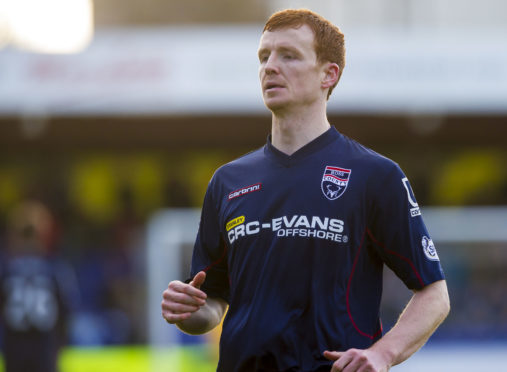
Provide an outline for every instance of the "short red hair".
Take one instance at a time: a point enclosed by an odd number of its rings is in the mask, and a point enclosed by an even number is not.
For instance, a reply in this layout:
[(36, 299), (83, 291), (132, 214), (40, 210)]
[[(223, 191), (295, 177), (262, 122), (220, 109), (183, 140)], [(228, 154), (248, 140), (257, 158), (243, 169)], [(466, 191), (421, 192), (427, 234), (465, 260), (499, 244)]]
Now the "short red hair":
[(275, 13), (269, 18), (264, 27), (263, 32), (268, 31), (273, 31), (285, 28), (298, 28), (304, 25), (308, 25), (312, 30), (314, 34), (315, 44), (315, 50), (318, 61), (322, 63), (327, 62), (336, 63), (339, 67), (339, 74), (337, 83), (329, 88), (328, 97), (338, 82), (345, 66), (345, 50), (344, 35), (339, 28), (321, 16), (307, 9), (287, 9)]

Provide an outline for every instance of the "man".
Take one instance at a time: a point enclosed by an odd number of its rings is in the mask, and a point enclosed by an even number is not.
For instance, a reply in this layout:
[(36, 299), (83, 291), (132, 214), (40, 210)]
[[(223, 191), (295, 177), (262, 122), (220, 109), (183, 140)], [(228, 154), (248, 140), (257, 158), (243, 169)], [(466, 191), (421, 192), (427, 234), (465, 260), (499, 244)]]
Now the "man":
[[(435, 248), (424, 225), (420, 212), (406, 177), (395, 163), (345, 137), (329, 124), (326, 114), (327, 98), (339, 79), (344, 67), (343, 33), (319, 15), (306, 10), (286, 10), (272, 15), (264, 28), (258, 52), (260, 64), (259, 75), (265, 104), (272, 113), (272, 130), (266, 146), (219, 168), (211, 180), (206, 194), (191, 267), (192, 280), (187, 283), (173, 280), (163, 294), (162, 313), (167, 322), (176, 324), (183, 331), (192, 334), (205, 333), (219, 324), (228, 306), (220, 343), (219, 371), (387, 371), (391, 366), (401, 363), (422, 346), (449, 312), (449, 301), (445, 281)], [(383, 336), (379, 316), (384, 262), (415, 292), (393, 329)]]
[(9, 372), (57, 372), (59, 350), (65, 343), (66, 324), (71, 311), (75, 309), (78, 293), (74, 274), (69, 265), (62, 260), (48, 254), (53, 237), (54, 229), (52, 214), (44, 205), (35, 201), (25, 201), (15, 208), (8, 221), (8, 236), (7, 253), (0, 258), (0, 324), (3, 334), (4, 371)]

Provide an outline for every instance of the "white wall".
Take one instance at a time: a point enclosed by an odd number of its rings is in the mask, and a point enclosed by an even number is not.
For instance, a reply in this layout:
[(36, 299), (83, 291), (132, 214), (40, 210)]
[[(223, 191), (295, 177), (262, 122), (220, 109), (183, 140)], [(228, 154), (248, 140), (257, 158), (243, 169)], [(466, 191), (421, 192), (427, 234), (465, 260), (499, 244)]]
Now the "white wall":
[(505, 371), (507, 362), (507, 344), (503, 343), (490, 344), (477, 342), (475, 343), (469, 343), (465, 342), (452, 344), (440, 343), (431, 344), (424, 347), (405, 362), (390, 369), (394, 372), (457, 372), (498, 371)]
[[(258, 80), (258, 63), (256, 53), (262, 25), (230, 26), (135, 29), (116, 29), (97, 31), (91, 45), (83, 53), (72, 55), (54, 55), (32, 54), (9, 48), (0, 51), (0, 115), (57, 115), (61, 114), (84, 115), (107, 114), (156, 114), (267, 113), (262, 102)], [(379, 28), (356, 27), (346, 30), (347, 63), (341, 80), (329, 102), (329, 112), (382, 112), (443, 114), (456, 112), (460, 113), (507, 112), (507, 39), (501, 33), (483, 30), (479, 33), (476, 29), (450, 30), (441, 34), (434, 30), (406, 29), (396, 26)]]
[(397, 26), (431, 28), (442, 30), (453, 28), (473, 27), (478, 31), (484, 28), (496, 28), (507, 30), (507, 2), (502, 0), (404, 0), (274, 0), (269, 0), (267, 2), (270, 13), (285, 8), (308, 8), (317, 12), (344, 28), (357, 27), (370, 27), (377, 28)]

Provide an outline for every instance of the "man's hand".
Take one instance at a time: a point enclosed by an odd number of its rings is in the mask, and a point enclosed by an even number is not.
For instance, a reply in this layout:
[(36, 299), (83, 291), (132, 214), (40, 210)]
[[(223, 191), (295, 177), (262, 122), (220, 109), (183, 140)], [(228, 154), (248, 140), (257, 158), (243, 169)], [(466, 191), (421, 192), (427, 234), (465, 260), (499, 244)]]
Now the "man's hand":
[(163, 293), (163, 300), (161, 304), (162, 310), (162, 315), (168, 323), (175, 324), (190, 318), (193, 313), (197, 312), (200, 308), (206, 304), (207, 294), (199, 289), (206, 279), (206, 273), (202, 271), (197, 274), (189, 284), (184, 283), (180, 281), (173, 281), (169, 283), (168, 287)]
[(371, 350), (350, 349), (344, 352), (330, 351), (324, 351), (323, 356), (329, 360), (335, 361), (330, 372), (387, 372), (390, 368), (380, 355)]

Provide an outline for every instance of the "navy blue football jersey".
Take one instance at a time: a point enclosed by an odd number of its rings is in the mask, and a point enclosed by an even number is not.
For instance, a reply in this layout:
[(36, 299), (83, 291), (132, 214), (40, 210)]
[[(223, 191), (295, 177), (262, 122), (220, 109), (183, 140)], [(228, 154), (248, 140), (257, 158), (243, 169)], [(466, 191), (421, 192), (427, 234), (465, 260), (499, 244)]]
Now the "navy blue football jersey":
[(205, 196), (200, 224), (193, 254), (191, 276), (202, 270), (208, 273), (202, 288), (210, 297), (221, 297), (229, 303), (221, 338), (218, 371), (329, 371), (332, 363), (322, 356), (323, 350), (346, 350), (350, 348), (366, 348), (382, 336), (379, 312), (382, 289), (382, 273), (384, 264), (390, 267), (409, 289), (419, 289), (444, 277), (435, 247), (423, 222), (420, 210), (407, 179), (397, 164), (341, 134), (334, 127), (289, 156), (275, 149), (268, 140), (265, 146), (219, 168), (211, 179)]
[(70, 266), (61, 260), (35, 255), (20, 255), (14, 257), (2, 256), (0, 260), (0, 325), (3, 330), (3, 349), (5, 372), (53, 372), (57, 370), (57, 364), (58, 352), (64, 341), (66, 321), (71, 310), (75, 309), (77, 293), (74, 274)]

